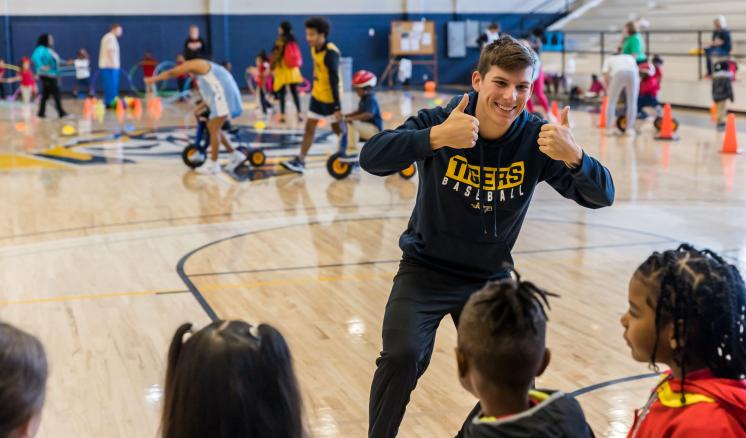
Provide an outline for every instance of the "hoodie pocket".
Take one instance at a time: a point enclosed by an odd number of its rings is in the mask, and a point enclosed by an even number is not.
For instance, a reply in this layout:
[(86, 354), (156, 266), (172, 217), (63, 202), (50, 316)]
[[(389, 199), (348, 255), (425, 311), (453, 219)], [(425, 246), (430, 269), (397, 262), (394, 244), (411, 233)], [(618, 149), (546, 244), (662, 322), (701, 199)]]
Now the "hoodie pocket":
[(450, 233), (438, 232), (428, 236), (423, 240), (423, 255), (440, 265), (449, 267), (453, 271), (462, 271), (466, 273), (475, 273), (486, 277), (500, 271), (503, 262), (513, 262), (506, 244), (502, 241), (494, 237), (493, 233), (484, 234), (482, 229), (474, 230), (474, 235), (467, 237), (456, 236)]

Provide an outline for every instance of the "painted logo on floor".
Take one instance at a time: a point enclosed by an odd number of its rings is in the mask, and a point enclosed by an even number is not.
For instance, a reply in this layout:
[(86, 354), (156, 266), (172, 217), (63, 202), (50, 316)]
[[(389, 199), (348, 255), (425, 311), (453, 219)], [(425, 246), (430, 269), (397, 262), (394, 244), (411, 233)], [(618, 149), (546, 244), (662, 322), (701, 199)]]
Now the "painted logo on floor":
[[(180, 160), (183, 149), (195, 142), (196, 128), (176, 127), (161, 127), (150, 129), (137, 129), (126, 132), (115, 133), (107, 132), (97, 132), (70, 138), (58, 145), (34, 154), (38, 158), (69, 164), (80, 165), (114, 164), (133, 163), (149, 160)], [(258, 130), (248, 126), (237, 126), (232, 132), (224, 131), (234, 146), (243, 146), (264, 150), (268, 157), (291, 157), (302, 141), (302, 131), (277, 129)], [(313, 143), (325, 142), (332, 132), (319, 132)]]

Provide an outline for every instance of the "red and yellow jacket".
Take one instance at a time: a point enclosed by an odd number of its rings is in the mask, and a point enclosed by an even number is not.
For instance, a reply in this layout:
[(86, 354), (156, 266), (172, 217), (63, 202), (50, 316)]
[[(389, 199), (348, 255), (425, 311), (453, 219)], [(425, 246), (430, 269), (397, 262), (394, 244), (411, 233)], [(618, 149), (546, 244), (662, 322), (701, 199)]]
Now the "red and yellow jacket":
[(645, 407), (635, 412), (635, 420), (627, 438), (669, 437), (673, 438), (728, 437), (746, 438), (746, 380), (727, 379), (715, 377), (710, 370), (701, 370), (687, 374), (685, 385), (685, 404), (681, 400), (681, 381), (673, 378), (670, 372), (664, 373), (664, 378), (655, 389)]

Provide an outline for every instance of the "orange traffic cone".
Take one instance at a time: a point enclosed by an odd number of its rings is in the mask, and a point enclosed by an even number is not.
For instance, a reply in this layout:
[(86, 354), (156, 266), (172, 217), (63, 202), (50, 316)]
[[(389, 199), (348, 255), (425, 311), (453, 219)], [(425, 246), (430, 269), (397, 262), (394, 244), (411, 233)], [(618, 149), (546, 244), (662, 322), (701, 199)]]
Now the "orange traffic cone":
[(83, 117), (86, 118), (90, 117), (90, 116), (92, 112), (93, 103), (91, 99), (89, 98), (85, 98), (83, 106)]
[(125, 114), (124, 106), (121, 98), (117, 99), (116, 108), (116, 112), (117, 118), (120, 122), (123, 121)]
[(139, 98), (135, 98), (132, 105), (133, 107), (133, 116), (134, 116), (136, 120), (140, 120), (142, 116), (142, 103), (140, 99)]
[(717, 122), (717, 104), (713, 102), (710, 108), (711, 121), (714, 123)]
[(677, 140), (678, 138), (674, 132), (673, 125), (673, 121), (671, 113), (671, 106), (669, 102), (664, 105), (663, 116), (660, 130), (658, 136), (654, 137), (657, 139), (668, 140)]
[(608, 104), (608, 96), (604, 96), (602, 101), (600, 117), (599, 124), (599, 128), (604, 129), (606, 128), (607, 123), (606, 119), (606, 115)]
[(727, 154), (735, 154), (739, 153), (736, 134), (735, 115), (731, 112), (727, 117), (725, 134), (723, 142), (722, 153)]
[(560, 117), (559, 109), (558, 104), (556, 101), (553, 101), (551, 105), (551, 112), (553, 116), (554, 116), (557, 123), (559, 123)]

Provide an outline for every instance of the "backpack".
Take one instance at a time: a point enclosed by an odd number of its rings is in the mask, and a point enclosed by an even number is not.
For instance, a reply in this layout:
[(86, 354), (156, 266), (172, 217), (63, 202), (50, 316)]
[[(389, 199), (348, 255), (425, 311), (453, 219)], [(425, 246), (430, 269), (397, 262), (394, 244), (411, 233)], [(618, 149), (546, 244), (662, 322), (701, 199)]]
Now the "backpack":
[(302, 57), (299, 46), (296, 42), (292, 41), (285, 44), (283, 57), (286, 65), (290, 68), (296, 68), (302, 66)]

